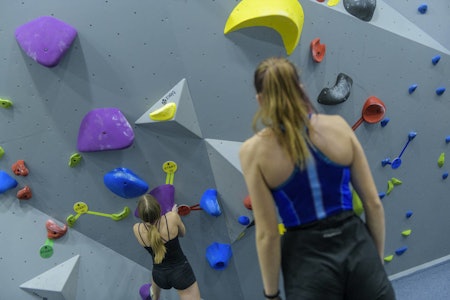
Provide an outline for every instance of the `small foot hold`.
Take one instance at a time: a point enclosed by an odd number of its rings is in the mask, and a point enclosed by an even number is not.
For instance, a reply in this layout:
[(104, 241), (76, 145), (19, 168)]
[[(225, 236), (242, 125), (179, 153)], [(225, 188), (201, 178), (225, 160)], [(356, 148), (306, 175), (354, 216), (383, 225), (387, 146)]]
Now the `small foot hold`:
[(439, 157), (437, 162), (439, 167), (441, 168), (441, 166), (442, 168), (445, 162), (445, 154), (446, 153), (442, 152)]
[(347, 100), (350, 94), (353, 82), (352, 78), (347, 75), (343, 73), (338, 74), (336, 82), (334, 86), (330, 88), (324, 88), (321, 92), (318, 97), (318, 103), (326, 105), (335, 105), (343, 102)]
[(388, 118), (384, 118), (380, 123), (382, 127), (384, 127), (389, 123), (390, 119)]
[(0, 107), (5, 108), (9, 108), (13, 105), (12, 101), (5, 99), (0, 99)]
[(432, 64), (435, 65), (440, 61), (441, 57), (440, 55), (437, 55), (433, 57), (432, 60)]
[(21, 200), (28, 200), (32, 198), (32, 192), (29, 186), (25, 186), (25, 187), (21, 189), (17, 192), (16, 197)]
[(312, 56), (313, 61), (317, 63), (320, 63), (323, 59), (325, 55), (326, 51), (326, 45), (320, 43), (320, 38), (316, 38), (311, 41), (310, 45)]
[(13, 164), (11, 168), (15, 175), (22, 176), (27, 176), (29, 173), (29, 171), (25, 165), (25, 164), (24, 160), (18, 160), (17, 162)]
[(408, 248), (407, 246), (404, 246), (399, 248), (394, 252), (398, 255), (401, 255), (405, 253), (406, 252)]
[(427, 4), (421, 4), (418, 8), (418, 12), (422, 14), (425, 14), (426, 13), (428, 8)]
[(441, 96), (446, 90), (446, 88), (444, 87), (440, 87), (435, 90), (437, 91), (435, 91), (438, 96)]
[(411, 94), (417, 89), (418, 85), (417, 84), (413, 84), (409, 87), (408, 91), (410, 95)]

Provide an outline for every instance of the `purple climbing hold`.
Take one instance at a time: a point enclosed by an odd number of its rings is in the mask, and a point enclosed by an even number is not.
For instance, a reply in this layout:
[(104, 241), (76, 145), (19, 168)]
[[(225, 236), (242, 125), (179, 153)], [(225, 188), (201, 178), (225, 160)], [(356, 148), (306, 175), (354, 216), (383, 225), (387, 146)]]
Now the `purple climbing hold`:
[(401, 255), (405, 253), (403, 252), (406, 252), (408, 248), (407, 246), (402, 246), (404, 247), (401, 247), (396, 250), (395, 249), (395, 253), (398, 255)]
[(344, 6), (348, 13), (364, 21), (369, 21), (372, 19), (376, 6), (376, 0), (343, 0), (343, 2)]
[(142, 300), (152, 300), (150, 289), (151, 289), (151, 284), (149, 283), (145, 283), (147, 284), (142, 285), (139, 290), (139, 294), (140, 294)]
[(444, 87), (440, 87), (436, 89), (436, 93), (439, 97), (440, 96), (446, 91), (446, 88)]
[(0, 170), (0, 194), (5, 192), (8, 190), (15, 188), (18, 184), (18, 182), (7, 173), (4, 171)]
[(389, 123), (390, 119), (391, 118), (387, 118), (387, 117), (383, 119), (380, 123), (382, 127), (384, 127)]
[(217, 190), (213, 189), (207, 189), (202, 196), (199, 204), (202, 209), (207, 213), (213, 216), (219, 216), (221, 215), (221, 211), (217, 198)]
[(437, 55), (433, 57), (432, 60), (433, 65), (435, 65), (440, 61), (441, 57), (440, 55)]
[(40, 64), (50, 68), (56, 66), (72, 44), (77, 34), (76, 29), (60, 20), (50, 16), (42, 16), (18, 27), (15, 32), (15, 36), (18, 43), (22, 49), (27, 55)]
[(406, 212), (406, 218), (408, 218), (408, 219), (412, 217), (413, 213), (410, 209), (409, 211)]
[(408, 91), (410, 95), (411, 94), (417, 89), (418, 85), (417, 84), (413, 84), (409, 87)]
[(105, 186), (117, 195), (127, 199), (141, 196), (147, 192), (149, 187), (147, 183), (130, 170), (126, 168), (117, 168), (104, 175), (104, 182)]
[(448, 172), (444, 172), (442, 175), (442, 179), (445, 179), (443, 180), (447, 179), (447, 178), (449, 174)]
[[(164, 184), (159, 186), (158, 186), (150, 191), (149, 194), (153, 196), (157, 200), (160, 205), (161, 209), (161, 215), (163, 215), (172, 210), (172, 209), (175, 204), (174, 198), (175, 190), (174, 186), (170, 184)], [(134, 214), (136, 218), (139, 218), (139, 215), (137, 207), (136, 208)]]
[(418, 8), (419, 13), (424, 14), (427, 12), (428, 6), (427, 4), (421, 4)]
[(84, 152), (102, 151), (123, 149), (131, 146), (134, 140), (134, 131), (125, 117), (119, 109), (115, 108), (99, 108), (90, 111), (86, 114), (81, 123), (78, 135), (78, 139), (77, 146), (79, 151)]

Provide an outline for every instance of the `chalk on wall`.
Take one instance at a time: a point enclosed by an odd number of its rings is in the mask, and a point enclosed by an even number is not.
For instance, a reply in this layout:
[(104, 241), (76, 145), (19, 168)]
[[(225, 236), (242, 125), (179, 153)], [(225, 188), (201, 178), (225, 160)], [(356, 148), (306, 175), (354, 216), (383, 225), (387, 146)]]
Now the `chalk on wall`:
[(77, 30), (68, 24), (56, 18), (49, 16), (42, 16), (18, 27), (15, 32), (15, 36), (18, 43), (22, 49), (27, 55), (40, 64), (47, 67), (53, 67), (57, 65), (72, 44), (77, 34)]
[(299, 1), (295, 0), (280, 0), (276, 1), (268, 0), (242, 0), (233, 10), (227, 19), (224, 30), (224, 35), (243, 28), (258, 26), (265, 26), (273, 29), (281, 35), (286, 51), (288, 55), (292, 54), (300, 40), (301, 34), (303, 29), (304, 17), (303, 9)]

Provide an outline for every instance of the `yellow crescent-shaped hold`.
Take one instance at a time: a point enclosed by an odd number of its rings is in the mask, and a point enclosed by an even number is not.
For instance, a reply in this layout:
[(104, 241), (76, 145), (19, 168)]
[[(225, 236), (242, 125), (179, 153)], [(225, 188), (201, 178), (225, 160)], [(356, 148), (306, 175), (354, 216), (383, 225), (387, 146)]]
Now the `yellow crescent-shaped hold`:
[(224, 30), (224, 34), (244, 28), (256, 26), (262, 26), (269, 27), (275, 30), (281, 35), (287, 54), (290, 55), (294, 50), (299, 42), (303, 27), (304, 21), (304, 14), (303, 9), (298, 0), (242, 0), (232, 11), (227, 20)]
[(166, 121), (170, 120), (175, 116), (176, 110), (177, 105), (173, 102), (171, 102), (166, 104), (162, 107), (150, 113), (149, 116), (152, 120), (159, 121)]

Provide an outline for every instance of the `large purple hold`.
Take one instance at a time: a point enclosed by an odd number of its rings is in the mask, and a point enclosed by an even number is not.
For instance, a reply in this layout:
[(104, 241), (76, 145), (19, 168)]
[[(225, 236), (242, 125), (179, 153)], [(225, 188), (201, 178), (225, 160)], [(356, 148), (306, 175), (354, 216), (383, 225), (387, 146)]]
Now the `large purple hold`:
[(77, 147), (79, 151), (84, 152), (104, 151), (109, 150), (115, 150), (127, 148), (132, 145), (134, 138), (134, 133), (132, 128), (127, 120), (118, 108), (99, 108), (88, 112), (83, 119), (80, 126), (78, 137)]
[[(163, 215), (171, 211), (175, 203), (174, 199), (175, 189), (173, 185), (169, 184), (165, 184), (158, 186), (150, 191), (149, 194), (153, 196), (157, 200), (160, 205), (161, 209), (161, 215)], [(134, 213), (135, 217), (139, 218), (139, 214), (137, 208), (137, 206)]]
[(57, 65), (63, 56), (72, 44), (77, 34), (77, 30), (71, 26), (62, 21), (50, 16), (42, 16), (18, 27), (15, 32), (15, 36), (18, 43), (24, 52), (35, 61), (47, 67), (53, 67)]

